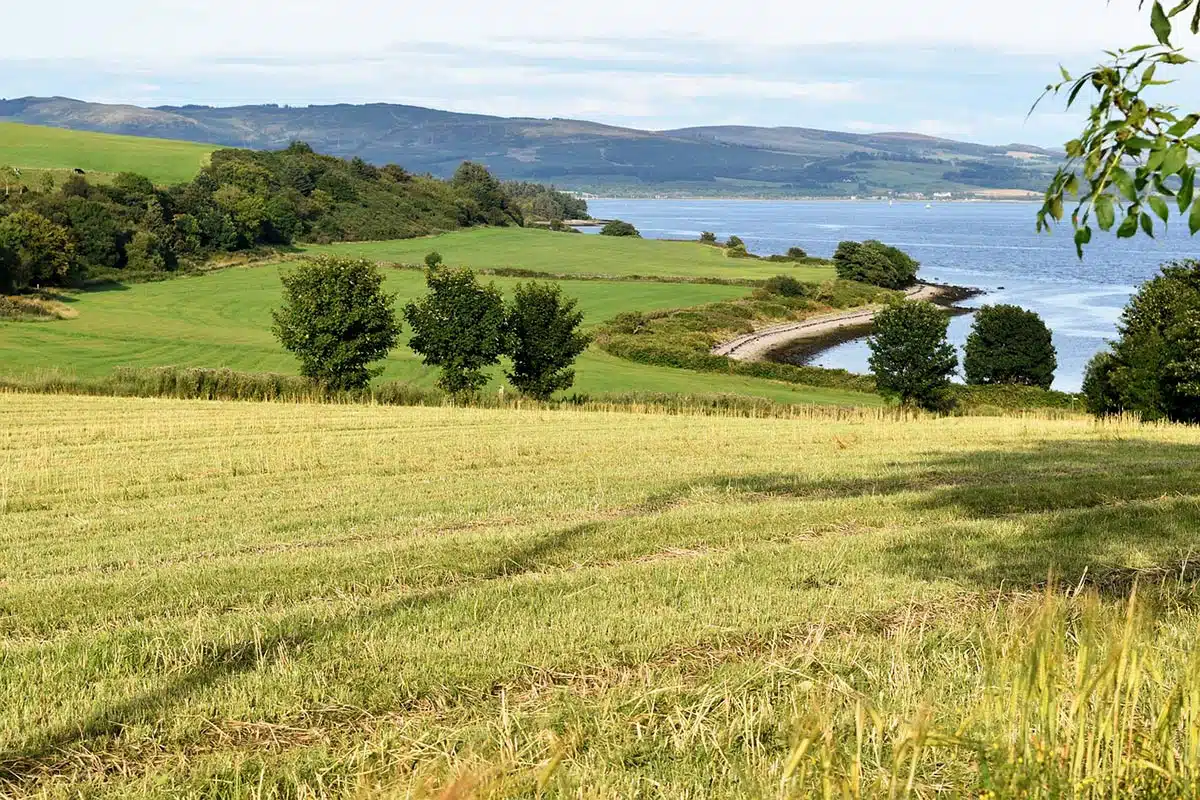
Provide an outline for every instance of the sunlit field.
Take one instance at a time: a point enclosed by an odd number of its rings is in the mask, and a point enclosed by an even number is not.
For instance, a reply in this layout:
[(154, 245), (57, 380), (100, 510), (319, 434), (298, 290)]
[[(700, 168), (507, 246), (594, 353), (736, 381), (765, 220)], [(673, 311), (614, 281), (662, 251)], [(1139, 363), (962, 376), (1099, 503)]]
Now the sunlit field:
[(148, 177), (157, 184), (183, 183), (192, 179), (208, 161), (216, 146), (179, 141), (95, 133), (13, 123), (0, 123), (0, 166), (16, 167), (22, 170), (25, 183), (38, 188), (36, 177), (48, 171), (59, 184), (77, 168), (86, 171), (91, 182), (104, 182), (120, 172), (133, 172)]
[(1071, 419), (977, 418), (899, 420), (883, 411), (807, 412), (788, 420), (618, 413), (197, 402), (0, 394), (0, 780), (6, 792), (54, 797), (671, 797), (1194, 796), (1200, 786), (1200, 664), (1193, 550), (1199, 521), (1200, 430)]
[[(0, 377), (51, 372), (82, 378), (105, 376), (118, 366), (146, 367), (163, 366), (226, 368), (242, 371), (296, 373), (299, 366), (271, 334), (271, 311), (281, 303), (280, 272), (290, 265), (266, 265), (143, 284), (114, 284), (106, 289), (65, 295), (72, 318), (48, 322), (0, 322)], [(640, 391), (694, 394), (744, 394), (790, 403), (861, 406), (881, 406), (880, 397), (856, 392), (802, 386), (733, 375), (709, 374), (638, 364), (611, 356), (594, 347), (579, 359), (574, 392), (597, 393)], [(645, 282), (565, 281), (564, 294), (577, 298), (589, 327), (629, 310), (650, 311), (721, 301), (746, 295), (751, 289), (739, 286)], [(380, 381), (404, 381), (431, 387), (438, 376), (407, 346), (407, 325), (404, 338), (384, 364)], [(385, 269), (387, 290), (398, 295), (397, 307), (427, 291), (419, 271)], [(483, 277), (509, 294), (519, 279)], [(493, 392), (501, 385), (502, 369), (494, 369)]]

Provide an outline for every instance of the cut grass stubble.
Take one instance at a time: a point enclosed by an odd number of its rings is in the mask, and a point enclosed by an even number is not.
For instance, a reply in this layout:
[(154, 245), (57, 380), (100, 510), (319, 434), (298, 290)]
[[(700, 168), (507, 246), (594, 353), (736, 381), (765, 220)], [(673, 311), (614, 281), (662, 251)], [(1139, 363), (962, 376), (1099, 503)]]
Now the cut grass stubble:
[(810, 796), (827, 786), (845, 796), (963, 795), (1184, 795), (1197, 789), (1196, 595), (1188, 553), (1200, 515), (1196, 495), (1199, 434), (1190, 429), (1031, 418), (887, 421), (881, 416), (771, 420), (603, 413), (219, 403), (1, 394), (0, 521), (0, 674), (8, 699), (0, 710), (0, 774), (13, 791), (251, 797), (435, 792), (455, 782), (477, 796), (579, 796)]

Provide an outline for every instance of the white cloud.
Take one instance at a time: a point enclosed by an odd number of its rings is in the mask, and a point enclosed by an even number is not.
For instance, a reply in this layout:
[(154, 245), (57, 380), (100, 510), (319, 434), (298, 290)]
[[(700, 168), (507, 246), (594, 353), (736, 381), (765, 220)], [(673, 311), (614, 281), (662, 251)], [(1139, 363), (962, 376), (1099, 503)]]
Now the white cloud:
[(445, 0), (439, 3), (409, 0), (116, 0), (60, 0), (50, 3), (9, 3), (5, 11), (7, 57), (94, 57), (99, 56), (186, 57), (226, 54), (373, 52), (399, 42), (489, 43), (574, 57), (596, 55), (571, 51), (575, 45), (554, 46), (555, 41), (596, 38), (655, 37), (682, 43), (696, 40), (696, 57), (720, 57), (720, 50), (709, 50), (705, 39), (745, 48), (791, 47), (842, 42), (873, 43), (919, 42), (993, 48), (1014, 52), (1064, 55), (1146, 39), (1146, 21), (1131, 0), (1009, 0), (1001, 4), (974, 0), (748, 0), (733, 6), (722, 0), (610, 0), (594, 13), (581, 13), (579, 6), (554, 0)]

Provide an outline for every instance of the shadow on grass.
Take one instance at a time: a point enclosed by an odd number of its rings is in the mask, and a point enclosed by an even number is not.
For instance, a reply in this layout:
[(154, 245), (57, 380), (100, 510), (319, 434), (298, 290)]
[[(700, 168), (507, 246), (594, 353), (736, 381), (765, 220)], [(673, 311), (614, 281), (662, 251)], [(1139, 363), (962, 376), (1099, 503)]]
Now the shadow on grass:
[[(721, 492), (746, 500), (781, 498), (887, 498), (914, 512), (943, 511), (926, 526), (899, 527), (882, 539), (874, 555), (878, 569), (922, 580), (950, 579), (976, 590), (1039, 588), (1051, 573), (1065, 585), (1087, 584), (1105, 593), (1127, 594), (1135, 581), (1176, 578), (1194, 581), (1200, 574), (1183, 556), (1200, 545), (1200, 447), (1137, 441), (1046, 443), (1022, 451), (971, 451), (937, 459), (888, 465), (885, 475), (811, 480), (789, 474), (711, 475), (649, 498), (627, 516), (650, 516), (683, 501), (699, 490)], [(386, 619), (402, 611), (444, 604), (482, 580), (497, 580), (525, 574), (569, 553), (581, 540), (604, 532), (606, 523), (594, 522), (555, 531), (504, 553), (461, 585), (405, 595), (391, 603), (329, 619), (293, 621), (276, 634), (213, 648), (199, 663), (185, 673), (73, 723), (29, 735), (23, 742), (0, 755), (0, 786), (21, 787), (74, 762), (80, 746), (93, 751), (118, 750), (126, 727), (154, 724), (192, 696), (239, 675), (268, 667), (310, 644), (349, 635), (360, 625)]]
[(1051, 573), (1063, 584), (1087, 584), (1119, 591), (1137, 577), (1198, 577), (1188, 558), (1193, 551), (1200, 553), (1200, 446), (1135, 441), (1045, 443), (1024, 451), (973, 451), (930, 461), (891, 465), (888, 475), (812, 481), (782, 473), (714, 477), (689, 483), (651, 499), (651, 504), (662, 509), (701, 489), (760, 499), (791, 497), (814, 500), (888, 498), (913, 512), (944, 511), (926, 526), (898, 532), (882, 552), (883, 567), (924, 580), (949, 579), (982, 589), (1042, 586)]
[(329, 619), (305, 621), (289, 626), (289, 630), (211, 649), (196, 666), (164, 684), (97, 711), (88, 718), (29, 736), (24, 742), (0, 754), (0, 786), (19, 787), (74, 762), (72, 750), (83, 744), (93, 751), (117, 747), (125, 727), (160, 721), (172, 707), (209, 687), (242, 674), (267, 667), (310, 644), (348, 634), (358, 626), (391, 617), (399, 612), (448, 602), (464, 589), (478, 585), (479, 581), (511, 577), (536, 570), (546, 558), (570, 547), (577, 538), (601, 531), (601, 523), (587, 523), (551, 533), (507, 553), (491, 567), (471, 575), (475, 579), (455, 588), (444, 588), (409, 594), (388, 604)]

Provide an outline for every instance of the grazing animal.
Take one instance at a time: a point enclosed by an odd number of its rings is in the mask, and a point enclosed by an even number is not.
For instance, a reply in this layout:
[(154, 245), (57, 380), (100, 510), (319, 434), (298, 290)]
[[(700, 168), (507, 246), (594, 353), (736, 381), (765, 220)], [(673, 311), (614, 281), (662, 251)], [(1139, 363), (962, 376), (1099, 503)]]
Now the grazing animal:
[(73, 170), (75, 174), (80, 175), (86, 175), (85, 171), (79, 168), (76, 168)]

